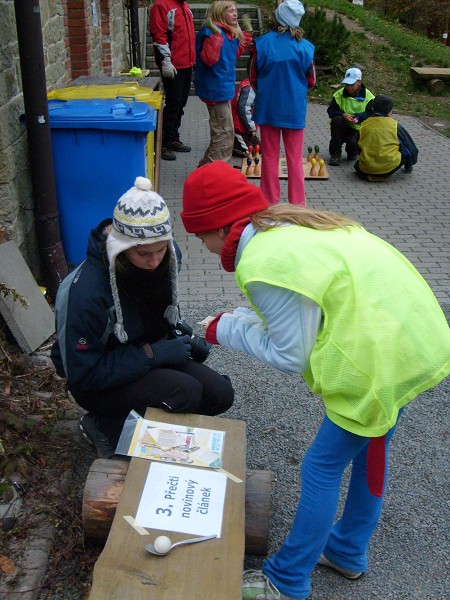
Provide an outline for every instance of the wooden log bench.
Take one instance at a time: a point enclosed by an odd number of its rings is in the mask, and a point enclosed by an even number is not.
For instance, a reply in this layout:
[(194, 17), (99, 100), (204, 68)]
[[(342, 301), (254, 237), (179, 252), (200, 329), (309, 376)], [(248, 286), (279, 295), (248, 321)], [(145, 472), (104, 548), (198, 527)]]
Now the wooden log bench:
[(149, 535), (141, 535), (123, 518), (128, 515), (135, 518), (151, 461), (132, 457), (131, 462), (96, 460), (88, 475), (83, 502), (83, 526), (91, 539), (108, 537), (105, 546), (95, 565), (90, 600), (181, 600), (194, 595), (197, 600), (241, 600), (242, 569), (245, 551), (261, 551), (267, 547), (268, 528), (272, 477), (269, 472), (246, 471), (245, 464), (246, 447), (245, 425), (242, 421), (195, 415), (170, 415), (157, 409), (148, 409), (145, 418), (155, 421), (170, 422), (176, 424), (225, 431), (223, 470), (233, 476), (227, 478), (221, 537), (203, 543), (177, 548), (166, 556), (158, 557), (147, 553), (144, 546), (161, 534), (169, 534), (173, 543), (192, 536), (153, 529), (148, 529)]
[[(106, 459), (96, 459), (90, 468), (84, 488), (82, 507), (82, 526), (85, 539), (92, 542), (104, 544), (108, 536), (124, 485), (129, 463), (125, 461)], [(259, 470), (246, 470), (245, 500), (245, 553), (263, 556), (267, 555), (273, 475), (271, 471)]]
[(450, 82), (450, 68), (422, 67), (410, 67), (410, 76), (413, 81), (418, 84), (425, 83), (430, 92), (431, 95), (437, 95), (441, 93), (445, 90), (446, 83)]

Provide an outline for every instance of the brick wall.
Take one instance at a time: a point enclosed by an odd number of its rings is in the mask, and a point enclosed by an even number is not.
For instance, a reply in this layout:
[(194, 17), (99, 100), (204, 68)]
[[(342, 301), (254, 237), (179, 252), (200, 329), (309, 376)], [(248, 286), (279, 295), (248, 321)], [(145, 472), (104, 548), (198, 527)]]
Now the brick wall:
[[(124, 10), (124, 0), (40, 0), (39, 4), (43, 39), (43, 47), (47, 90), (66, 86), (73, 79), (81, 75), (114, 75), (125, 66), (128, 46)], [(20, 124), (19, 119), (24, 110), (21, 82), (21, 67), (19, 59), (14, 4), (13, 0), (0, 0), (0, 226), (7, 226), (6, 238), (15, 240), (34, 275), (38, 278), (40, 269), (34, 219), (34, 204), (29, 167), (28, 147), (26, 129)]]

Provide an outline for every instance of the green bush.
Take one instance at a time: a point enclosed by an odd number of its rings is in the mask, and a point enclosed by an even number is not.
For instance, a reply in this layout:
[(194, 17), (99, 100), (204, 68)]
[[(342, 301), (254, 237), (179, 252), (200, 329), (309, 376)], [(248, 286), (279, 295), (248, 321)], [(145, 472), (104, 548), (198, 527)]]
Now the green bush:
[(301, 25), (305, 32), (305, 37), (315, 45), (315, 61), (316, 65), (336, 67), (340, 61), (342, 56), (348, 50), (350, 42), (350, 34), (345, 27), (341, 18), (336, 14), (331, 21), (327, 19), (325, 10), (321, 8), (317, 8), (313, 11), (307, 11), (302, 20)]

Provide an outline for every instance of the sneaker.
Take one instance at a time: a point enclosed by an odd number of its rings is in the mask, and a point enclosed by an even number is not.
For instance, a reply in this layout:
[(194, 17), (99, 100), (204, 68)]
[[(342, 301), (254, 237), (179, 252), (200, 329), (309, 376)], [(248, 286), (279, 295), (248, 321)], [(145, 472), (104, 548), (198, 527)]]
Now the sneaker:
[(279, 591), (267, 576), (266, 576), (259, 570), (246, 570), (243, 575), (242, 596), (242, 600), (278, 600), (282, 597)]
[(178, 140), (179, 141), (173, 142), (170, 146), (170, 150), (177, 152), (179, 152), (186, 153), (191, 151), (191, 147), (182, 143), (182, 142)]
[(115, 448), (111, 443), (104, 433), (99, 430), (97, 424), (97, 418), (91, 413), (87, 413), (80, 418), (78, 428), (80, 433), (83, 438), (96, 447), (98, 456), (100, 458), (111, 458), (115, 453)]
[(404, 172), (404, 173), (409, 174), (413, 172), (413, 167), (411, 166), (409, 167), (405, 167), (403, 168)]
[(243, 577), (242, 596), (242, 600), (306, 600), (298, 598), (296, 599), (283, 595), (270, 580), (270, 579), (259, 570), (249, 570), (244, 572)]
[(330, 158), (328, 162), (329, 165), (332, 166), (338, 166), (340, 163), (340, 154), (333, 154)]
[(174, 152), (170, 149), (166, 148), (162, 148), (161, 153), (161, 159), (164, 160), (168, 161), (172, 161), (176, 160), (176, 156)]
[(324, 566), (328, 567), (332, 569), (341, 575), (349, 579), (355, 580), (362, 576), (362, 572), (353, 572), (346, 569), (335, 564), (330, 561), (322, 554), (319, 559), (318, 564)]

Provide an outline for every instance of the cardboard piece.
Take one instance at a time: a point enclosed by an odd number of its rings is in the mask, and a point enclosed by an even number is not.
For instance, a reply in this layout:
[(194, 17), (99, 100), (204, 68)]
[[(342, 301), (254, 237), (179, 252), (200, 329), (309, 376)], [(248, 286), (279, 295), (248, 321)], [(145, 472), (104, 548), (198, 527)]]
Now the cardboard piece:
[(25, 307), (18, 301), (13, 299), (11, 295), (5, 297), (0, 293), (0, 311), (6, 323), (21, 349), (27, 353), (32, 353), (55, 332), (55, 323), (54, 314), (41, 291), (31, 272), (25, 262), (15, 242), (9, 241), (0, 245), (0, 282), (4, 284), (9, 288), (13, 288), (28, 301), (29, 306)]

